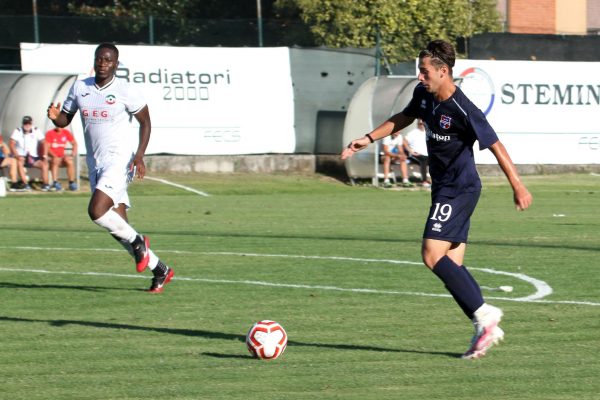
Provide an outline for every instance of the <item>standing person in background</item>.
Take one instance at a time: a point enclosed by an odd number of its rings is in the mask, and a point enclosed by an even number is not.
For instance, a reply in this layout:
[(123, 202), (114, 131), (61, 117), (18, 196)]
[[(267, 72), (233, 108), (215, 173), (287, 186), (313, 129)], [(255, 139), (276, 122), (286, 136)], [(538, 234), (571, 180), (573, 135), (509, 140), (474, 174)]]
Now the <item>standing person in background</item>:
[[(94, 66), (95, 76), (74, 82), (61, 110), (60, 104), (50, 104), (47, 111), (48, 118), (58, 127), (64, 127), (70, 124), (75, 114), (79, 109), (84, 130), (89, 178), (92, 194), (88, 209), (88, 213), (93, 222), (109, 231), (134, 258), (137, 272), (142, 272), (148, 267), (152, 272), (154, 277), (148, 292), (161, 293), (174, 274), (173, 270), (162, 262), (149, 247), (149, 238), (141, 235), (128, 223), (127, 210), (130, 206), (127, 187), (135, 175), (141, 180), (145, 174), (144, 154), (150, 139), (151, 125), (149, 110), (140, 92), (127, 81), (116, 78), (115, 74), (119, 63), (119, 51), (112, 43), (102, 43), (96, 49), (94, 57)], [(131, 114), (139, 123), (139, 140), (136, 148), (129, 131)]]
[(469, 348), (462, 358), (471, 359), (482, 357), (489, 348), (503, 339), (504, 333), (499, 326), (503, 311), (484, 302), (480, 287), (463, 264), (470, 221), (480, 195), (481, 183), (475, 165), (473, 147), (477, 139), (481, 150), (488, 149), (493, 153), (513, 189), (513, 199), (517, 210), (526, 210), (532, 202), (532, 197), (523, 183), (505, 148), (483, 114), (453, 82), (452, 69), (455, 63), (455, 51), (450, 43), (440, 40), (436, 40), (429, 43), (426, 49), (419, 53), (419, 83), (414, 90), (412, 99), (403, 111), (391, 117), (365, 136), (352, 141), (340, 156), (346, 159), (370, 144), (408, 126), (417, 118), (422, 118), (426, 130), (432, 182), (431, 205), (424, 231), (422, 245), (422, 260), (443, 283), (468, 318), (472, 320), (475, 332)]
[(47, 191), (51, 188), (48, 183), (48, 169), (47, 154), (38, 154), (39, 150), (45, 150), (45, 136), (37, 127), (33, 126), (33, 122), (31, 116), (24, 116), (22, 120), (22, 126), (14, 130), (11, 136), (9, 145), (11, 151), (17, 162), (17, 168), (19, 176), (22, 182), (22, 190), (31, 191), (26, 172), (26, 168), (37, 168), (41, 171), (42, 179), (42, 191)]
[[(70, 191), (77, 191), (77, 185), (75, 181), (75, 172), (74, 157), (77, 157), (78, 153), (77, 143), (70, 131), (66, 129), (57, 126), (45, 133), (45, 143), (47, 147), (47, 153), (49, 157), (50, 169), (54, 181), (51, 189), (59, 191), (63, 189), (58, 179), (58, 171), (59, 167), (66, 167), (69, 184), (68, 185)], [(72, 145), (71, 155), (65, 154), (65, 148), (68, 142)]]

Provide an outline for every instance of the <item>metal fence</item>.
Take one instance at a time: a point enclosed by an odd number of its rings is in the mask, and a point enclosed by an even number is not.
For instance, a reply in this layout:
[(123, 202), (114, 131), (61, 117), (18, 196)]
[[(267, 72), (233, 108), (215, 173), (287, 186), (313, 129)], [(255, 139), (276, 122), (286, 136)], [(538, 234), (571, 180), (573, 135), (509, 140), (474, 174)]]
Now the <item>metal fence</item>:
[[(196, 46), (259, 46), (259, 28), (257, 19), (233, 19), (229, 20), (168, 18), (150, 17), (142, 19), (123, 17), (87, 17), (21, 16), (0, 16), (0, 45), (4, 47), (23, 41), (33, 42), (56, 43), (72, 42), (77, 43), (96, 43), (103, 40), (108, 40), (123, 44), (191, 45)], [(264, 46), (314, 46), (315, 44), (307, 26), (297, 21), (290, 22), (285, 20), (261, 20), (261, 33)]]
[(119, 44), (137, 44), (211, 47), (215, 46), (230, 47), (287, 46), (312, 47), (316, 45), (315, 41), (307, 26), (297, 21), (263, 19), (259, 22), (255, 19), (233, 19), (227, 20), (148, 17), (143, 19), (124, 17), (90, 17), (14, 16), (0, 15), (0, 69), (19, 69), (19, 42), (62, 43), (96, 43), (107, 41)]

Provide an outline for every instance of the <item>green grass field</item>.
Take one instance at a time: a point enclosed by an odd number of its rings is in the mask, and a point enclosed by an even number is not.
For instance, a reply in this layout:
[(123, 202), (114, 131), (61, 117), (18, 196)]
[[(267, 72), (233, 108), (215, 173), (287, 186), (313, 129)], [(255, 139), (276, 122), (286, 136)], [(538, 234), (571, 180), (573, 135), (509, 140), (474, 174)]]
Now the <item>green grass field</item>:
[[(167, 176), (163, 178), (209, 193), (209, 198), (147, 179), (130, 187), (132, 225), (149, 236), (155, 252), (175, 269), (176, 277), (160, 296), (147, 293), (151, 274), (136, 274), (133, 262), (109, 235), (87, 219), (88, 193), (10, 195), (0, 200), (2, 241), (0, 245), (0, 399), (297, 399), (600, 399), (600, 273), (600, 177), (590, 175), (525, 176), (535, 200), (530, 211), (515, 212), (509, 187), (504, 178), (484, 178), (484, 190), (472, 222), (471, 241), (465, 262), (483, 287), (514, 286), (513, 293), (484, 290), (487, 301), (504, 309), (505, 342), (479, 361), (460, 360), (473, 332), (470, 323), (447, 295), (440, 281), (420, 264), (420, 239), (429, 202), (428, 191), (388, 191), (367, 187), (352, 187), (323, 176), (211, 175)], [(283, 357), (270, 362), (251, 359), (244, 345), (244, 335), (255, 320), (275, 319), (287, 329), (289, 345)]]

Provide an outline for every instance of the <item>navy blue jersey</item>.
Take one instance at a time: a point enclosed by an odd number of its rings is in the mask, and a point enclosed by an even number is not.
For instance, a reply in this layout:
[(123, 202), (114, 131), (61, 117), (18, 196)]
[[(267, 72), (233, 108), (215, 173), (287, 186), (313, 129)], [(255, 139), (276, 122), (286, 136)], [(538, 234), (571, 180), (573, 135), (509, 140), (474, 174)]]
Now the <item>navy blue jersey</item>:
[(465, 95), (458, 86), (451, 97), (441, 102), (437, 102), (432, 94), (427, 92), (422, 84), (418, 84), (414, 91), (412, 100), (402, 112), (406, 116), (423, 119), (426, 131), (430, 173), (432, 180), (432, 195), (440, 194), (445, 196), (454, 197), (461, 193), (479, 191), (481, 187), (481, 182), (475, 166), (473, 147), (475, 140), (479, 141), (480, 150), (486, 149), (498, 141), (497, 135), (486, 119), (482, 111), (477, 108)]

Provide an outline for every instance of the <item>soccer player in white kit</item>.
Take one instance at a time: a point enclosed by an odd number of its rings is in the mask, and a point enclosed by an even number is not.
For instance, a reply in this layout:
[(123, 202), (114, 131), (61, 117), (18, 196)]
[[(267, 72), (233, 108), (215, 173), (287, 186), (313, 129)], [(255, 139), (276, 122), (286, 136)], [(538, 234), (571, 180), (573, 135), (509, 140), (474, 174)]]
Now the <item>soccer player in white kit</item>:
[[(173, 270), (162, 262), (150, 249), (148, 237), (139, 234), (128, 222), (126, 210), (130, 205), (126, 187), (136, 174), (138, 178), (143, 179), (145, 172), (144, 154), (150, 139), (151, 123), (148, 107), (139, 91), (126, 81), (116, 78), (115, 73), (117, 69), (119, 53), (117, 47), (110, 43), (102, 43), (95, 50), (94, 66), (95, 76), (76, 81), (71, 88), (63, 106), (53, 103), (48, 107), (47, 115), (57, 127), (64, 127), (70, 124), (75, 114), (79, 110), (83, 126), (87, 154), (86, 158), (92, 195), (88, 208), (88, 213), (93, 222), (109, 231), (135, 259), (137, 272), (142, 272), (148, 267), (154, 274), (149, 292), (160, 293), (173, 276)], [(136, 150), (135, 139), (128, 131), (131, 114), (139, 123), (139, 140)]]

